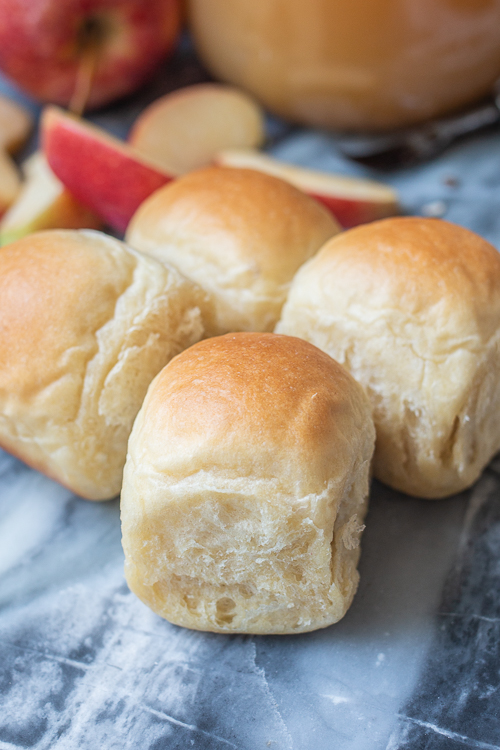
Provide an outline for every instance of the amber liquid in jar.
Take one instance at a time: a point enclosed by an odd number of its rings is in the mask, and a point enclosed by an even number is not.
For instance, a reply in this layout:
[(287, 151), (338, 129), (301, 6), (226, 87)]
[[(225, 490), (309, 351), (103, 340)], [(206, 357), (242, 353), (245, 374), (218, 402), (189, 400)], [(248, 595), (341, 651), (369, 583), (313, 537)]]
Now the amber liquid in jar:
[(191, 25), (200, 56), (216, 77), (244, 87), (274, 112), (298, 122), (315, 126), (353, 130), (381, 130), (412, 124), (445, 113), (475, 100), (491, 91), (500, 73), (500, 0), (189, 0)]

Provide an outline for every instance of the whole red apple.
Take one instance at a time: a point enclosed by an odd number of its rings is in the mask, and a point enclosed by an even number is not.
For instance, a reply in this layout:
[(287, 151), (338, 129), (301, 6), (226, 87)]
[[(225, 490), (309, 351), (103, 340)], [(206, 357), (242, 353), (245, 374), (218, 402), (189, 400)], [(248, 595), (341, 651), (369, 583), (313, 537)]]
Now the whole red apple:
[(140, 85), (173, 47), (180, 25), (180, 0), (0, 0), (0, 69), (24, 89), (38, 99), (68, 105), (81, 83), (82, 76), (89, 79), (89, 90), (84, 97), (87, 107), (100, 106), (132, 91)]

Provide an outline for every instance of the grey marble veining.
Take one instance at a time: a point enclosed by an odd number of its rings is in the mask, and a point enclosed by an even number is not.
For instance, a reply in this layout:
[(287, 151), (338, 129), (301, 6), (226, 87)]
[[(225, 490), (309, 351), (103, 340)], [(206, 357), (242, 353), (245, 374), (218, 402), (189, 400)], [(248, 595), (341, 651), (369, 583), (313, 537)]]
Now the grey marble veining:
[(442, 583), (459, 542), (466, 505), (465, 497), (432, 504), (417, 500), (403, 499), (380, 485), (376, 486), (365, 535), (361, 568), (362, 584), (352, 609), (340, 624), (313, 634), (285, 637), (230, 637), (186, 631), (160, 620), (129, 592), (123, 579), (117, 502), (93, 504), (76, 497), (2, 453), (0, 547), (11, 553), (3, 559), (1, 578), (0, 655), (4, 709), (0, 718), (0, 747), (71, 748), (224, 748), (299, 748), (316, 747), (368, 748), (385, 746), (403, 700), (409, 699), (433, 635), (432, 617), (439, 601)]
[[(283, 637), (231, 637), (193, 632), (173, 626), (154, 615), (128, 591), (123, 576), (118, 501), (91, 503), (76, 497), (0, 450), (0, 750), (187, 750), (264, 749), (283, 750), (500, 750), (500, 463), (494, 461), (471, 491), (439, 503), (407, 498), (374, 482), (363, 542), (360, 588), (350, 611), (340, 623), (317, 633)], [(420, 214), (436, 212), (485, 236), (500, 249), (500, 131), (470, 137), (428, 164), (382, 175), (341, 157), (333, 136), (286, 127), (270, 119), (276, 135), (272, 153), (297, 163), (343, 173), (382, 177), (399, 189), (406, 212)], [(186, 49), (174, 60), (169, 79), (160, 78), (138, 98), (94, 115), (95, 120), (123, 136), (137, 111), (160, 91), (205, 77)]]
[[(453, 565), (446, 579), (436, 616), (435, 631), (419, 682), (404, 709), (403, 719), (392, 734), (389, 747), (407, 750), (417, 747), (458, 748), (466, 746), (491, 750), (500, 746), (500, 523), (499, 480), (500, 464), (497, 459), (487, 471), (470, 496), (459, 546)], [(437, 735), (432, 744), (423, 744), (429, 731)]]

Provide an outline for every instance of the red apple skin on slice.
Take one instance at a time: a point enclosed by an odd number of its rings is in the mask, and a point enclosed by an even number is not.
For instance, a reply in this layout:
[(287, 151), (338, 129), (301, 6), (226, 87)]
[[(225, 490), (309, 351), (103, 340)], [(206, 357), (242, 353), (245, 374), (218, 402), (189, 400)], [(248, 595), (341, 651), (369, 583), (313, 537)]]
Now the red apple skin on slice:
[(326, 206), (335, 216), (343, 228), (347, 229), (361, 224), (396, 215), (400, 213), (398, 197), (394, 190), (385, 184), (370, 180), (329, 173), (298, 167), (249, 149), (229, 149), (221, 152), (214, 157), (214, 163), (220, 166), (256, 169), (278, 177), (289, 182)]
[(344, 198), (333, 196), (328, 196), (309, 191), (305, 191), (312, 197), (327, 207), (339, 222), (344, 229), (352, 228), (361, 224), (367, 223), (399, 214), (400, 212), (397, 201), (391, 204), (377, 203), (366, 201), (357, 201), (350, 198)]
[(107, 224), (118, 232), (124, 232), (131, 218), (141, 203), (156, 190), (171, 181), (172, 177), (158, 168), (125, 143), (109, 135), (105, 131), (82, 120), (67, 114), (55, 107), (48, 107), (42, 115), (42, 147), (51, 169), (77, 200), (91, 209)]

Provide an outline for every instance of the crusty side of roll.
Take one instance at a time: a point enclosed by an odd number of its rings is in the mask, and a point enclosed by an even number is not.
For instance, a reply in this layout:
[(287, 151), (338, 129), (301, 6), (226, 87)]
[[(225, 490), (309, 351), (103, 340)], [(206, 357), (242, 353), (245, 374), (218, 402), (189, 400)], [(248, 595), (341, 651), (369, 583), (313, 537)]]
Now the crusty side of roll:
[(132, 591), (157, 613), (171, 622), (191, 628), (219, 632), (266, 633), (299, 633), (325, 627), (339, 620), (349, 607), (358, 585), (359, 538), (366, 510), (374, 436), (370, 405), (362, 389), (340, 365), (306, 342), (291, 337), (254, 333), (235, 333), (203, 341), (179, 355), (154, 379), (132, 431), (121, 499), (123, 543), (126, 558), (125, 575)]
[(203, 336), (199, 306), (200, 291), (176, 272), (99, 232), (58, 230), (36, 233), (0, 249), (0, 445), (84, 497), (103, 500), (119, 494), (128, 436), (151, 380), (172, 357)]
[(436, 498), (456, 493), (471, 485), (500, 446), (500, 255), (488, 242), (464, 228), (436, 219), (396, 218), (356, 228), (327, 243), (313, 260), (304, 266), (296, 277), (276, 331), (299, 336), (313, 343), (343, 364), (365, 388), (372, 401), (377, 434), (374, 474), (384, 482), (411, 495)]
[(207, 325), (210, 336), (235, 331), (271, 331), (276, 323), (293, 277), (299, 267), (315, 253), (328, 238), (340, 231), (339, 225), (324, 207), (291, 185), (275, 177), (252, 170), (211, 167), (193, 172), (158, 190), (139, 207), (127, 230), (126, 241), (135, 248), (175, 267), (202, 287), (209, 295), (214, 307), (214, 313)]

